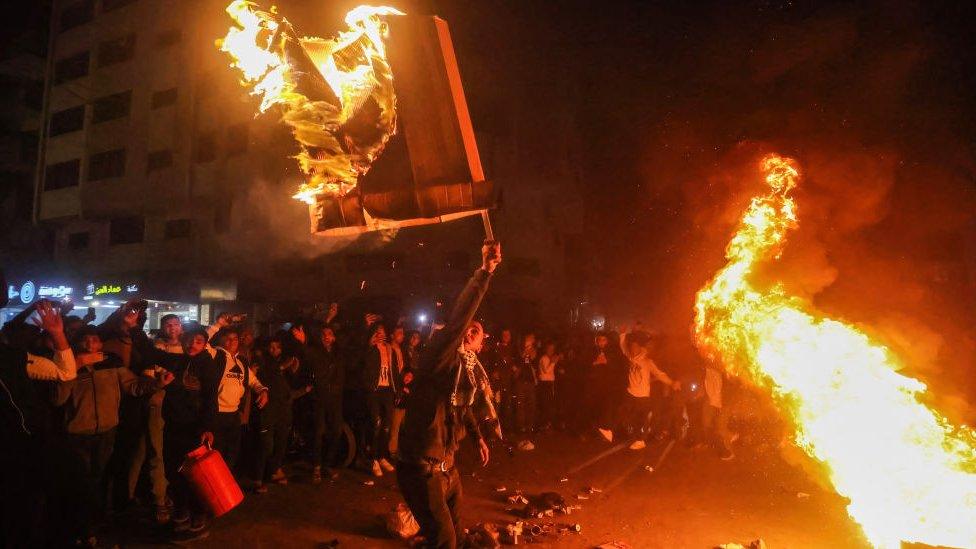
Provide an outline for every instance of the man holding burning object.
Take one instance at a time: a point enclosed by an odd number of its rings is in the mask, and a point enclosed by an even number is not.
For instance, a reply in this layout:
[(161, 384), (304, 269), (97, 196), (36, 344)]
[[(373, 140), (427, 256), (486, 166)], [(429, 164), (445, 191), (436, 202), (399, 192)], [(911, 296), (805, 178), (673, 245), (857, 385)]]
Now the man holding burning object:
[(479, 399), (490, 398), (490, 387), (476, 354), (483, 347), (484, 333), (481, 324), (473, 319), (487, 290), (489, 279), (501, 260), (500, 244), (488, 241), (482, 248), (483, 265), (475, 272), (458, 298), (444, 328), (435, 334), (420, 359), (411, 395), (406, 404), (406, 414), (400, 431), (398, 481), (403, 496), (418, 522), (427, 547), (452, 548), (458, 545), (459, 525), (459, 509), (462, 493), (459, 475), (455, 466), (455, 456), (461, 440), (469, 433), (476, 441), (483, 466), (488, 463), (489, 449), (480, 431), (472, 405)]

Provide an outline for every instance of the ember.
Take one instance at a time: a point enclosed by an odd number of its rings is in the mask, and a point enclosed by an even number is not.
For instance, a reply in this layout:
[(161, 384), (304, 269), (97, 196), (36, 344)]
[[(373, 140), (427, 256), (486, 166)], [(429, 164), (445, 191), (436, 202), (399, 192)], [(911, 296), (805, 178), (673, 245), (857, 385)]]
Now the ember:
[(877, 547), (898, 547), (900, 541), (971, 547), (976, 545), (976, 440), (972, 429), (952, 426), (940, 413), (924, 404), (926, 386), (919, 381), (898, 373), (898, 359), (884, 346), (849, 324), (820, 315), (812, 305), (786, 294), (780, 285), (761, 289), (750, 279), (758, 264), (778, 258), (789, 231), (798, 227), (795, 203), (790, 194), (801, 178), (795, 160), (771, 155), (761, 162), (769, 192), (754, 198), (726, 250), (727, 264), (696, 296), (696, 338), (705, 357), (725, 365), (728, 371), (772, 392), (781, 410), (789, 415), (796, 427), (795, 443), (812, 457), (825, 463), (836, 491), (849, 498), (848, 513), (861, 525), (868, 540)]

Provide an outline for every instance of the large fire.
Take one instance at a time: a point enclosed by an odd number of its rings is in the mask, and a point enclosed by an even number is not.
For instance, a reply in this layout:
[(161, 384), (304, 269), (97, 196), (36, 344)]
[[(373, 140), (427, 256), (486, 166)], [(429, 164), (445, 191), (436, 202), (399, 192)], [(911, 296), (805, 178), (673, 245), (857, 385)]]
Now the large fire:
[(778, 259), (788, 231), (798, 226), (795, 204), (789, 194), (801, 178), (795, 161), (773, 155), (762, 160), (768, 192), (753, 199), (726, 251), (727, 264), (696, 297), (696, 340), (706, 358), (722, 363), (728, 371), (772, 392), (779, 408), (789, 415), (795, 427), (795, 444), (826, 466), (834, 488), (849, 499), (848, 512), (862, 527), (867, 539), (876, 547), (898, 547), (901, 541), (958, 547), (976, 547), (976, 438), (972, 429), (952, 426), (940, 413), (926, 405), (927, 389), (922, 382), (898, 373), (897, 358), (885, 347), (851, 325), (819, 314), (811, 305), (786, 294), (780, 285), (762, 289), (751, 279), (755, 268), (762, 262)]
[(344, 19), (349, 28), (331, 39), (299, 36), (289, 22), (278, 14), (274, 6), (268, 11), (258, 10), (252, 2), (235, 0), (226, 9), (236, 24), (217, 45), (233, 59), (231, 65), (241, 71), (243, 84), (262, 100), (258, 111), (262, 113), (275, 105), (281, 106), (282, 119), (291, 129), (301, 149), (296, 157), (302, 170), (308, 177), (294, 197), (313, 205), (317, 194), (343, 195), (355, 188), (359, 175), (364, 175), (396, 130), (396, 102), (390, 68), (386, 60), (385, 41), (388, 31), (384, 16), (404, 15), (392, 7), (361, 6), (349, 11)]

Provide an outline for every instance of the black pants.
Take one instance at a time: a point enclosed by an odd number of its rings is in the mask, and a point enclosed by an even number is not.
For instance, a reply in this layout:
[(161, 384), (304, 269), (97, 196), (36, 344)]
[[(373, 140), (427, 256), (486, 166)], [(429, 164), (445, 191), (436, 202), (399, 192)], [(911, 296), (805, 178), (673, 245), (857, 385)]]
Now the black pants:
[(185, 512), (200, 516), (206, 513), (201, 503), (193, 492), (187, 480), (179, 470), (185, 460), (188, 453), (200, 446), (200, 440), (199, 427), (195, 424), (187, 424), (167, 421), (164, 428), (164, 465), (170, 494), (178, 514)]
[(628, 393), (624, 396), (619, 405), (616, 418), (615, 427), (623, 431), (632, 434), (635, 438), (646, 439), (646, 432), (650, 425), (650, 415), (652, 411), (652, 399), (649, 397), (635, 397)]
[(338, 452), (341, 440), (343, 419), (342, 414), (342, 392), (334, 392), (317, 395), (314, 411), (314, 427), (312, 445), (312, 466), (321, 466), (323, 462), (323, 452), (324, 438), (328, 438), (328, 444), (326, 448), (325, 463), (328, 467), (334, 465)]
[(216, 418), (214, 430), (214, 449), (220, 452), (229, 469), (233, 472), (235, 467), (240, 450), (241, 442), (241, 421), (239, 412), (219, 412)]
[(453, 468), (446, 472), (429, 473), (421, 467), (412, 464), (400, 463), (397, 469), (397, 479), (403, 497), (420, 526), (420, 534), (426, 539), (424, 547), (443, 549), (452, 549), (461, 545), (461, 538), (463, 531), (460, 527), (460, 506), (462, 498), (462, 487), (457, 469)]
[(75, 527), (77, 536), (87, 537), (93, 534), (95, 523), (104, 516), (106, 500), (105, 472), (113, 451), (116, 432), (112, 429), (104, 433), (87, 435), (67, 434), (67, 447), (79, 474), (76, 479), (78, 483), (73, 491)]
[(257, 468), (256, 480), (270, 481), (272, 476), (283, 464), (289, 441), (292, 424), (292, 416), (291, 409), (286, 409), (273, 414), (262, 414), (259, 435), (261, 447)]
[(518, 431), (523, 433), (532, 431), (536, 425), (536, 387), (534, 383), (521, 381), (516, 383), (516, 400), (515, 404), (516, 420), (516, 427)]
[(540, 381), (536, 387), (539, 413), (539, 417), (538, 424), (543, 427), (550, 427), (556, 423), (557, 418), (555, 384), (555, 381)]
[(374, 460), (389, 458), (389, 438), (394, 406), (394, 395), (392, 389), (385, 387), (369, 392), (368, 401), (372, 432), (372, 444), (369, 455)]

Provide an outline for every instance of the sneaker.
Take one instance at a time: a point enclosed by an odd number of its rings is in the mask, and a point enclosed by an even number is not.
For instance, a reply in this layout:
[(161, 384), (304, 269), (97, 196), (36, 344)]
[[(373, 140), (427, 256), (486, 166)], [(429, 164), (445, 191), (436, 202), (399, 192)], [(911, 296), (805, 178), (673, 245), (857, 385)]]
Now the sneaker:
[(207, 538), (209, 535), (209, 530), (205, 528), (197, 531), (188, 530), (174, 534), (170, 539), (172, 543), (180, 545), (187, 544)]
[(267, 485), (262, 482), (257, 482), (254, 487), (254, 492), (258, 494), (263, 494), (268, 492), (268, 489)]
[(320, 465), (313, 468), (311, 481), (313, 484), (317, 484), (321, 483), (322, 479), (321, 469)]
[(197, 515), (192, 517), (188, 531), (193, 532), (197, 532), (204, 531), (207, 527), (207, 519), (205, 515)]
[(379, 464), (385, 472), (391, 472), (395, 471), (394, 465), (384, 458), (379, 460)]
[(374, 477), (379, 477), (383, 476), (383, 472), (381, 466), (377, 460), (373, 460), (371, 464), (371, 471)]
[(179, 533), (188, 530), (190, 526), (190, 518), (189, 513), (185, 510), (179, 510), (170, 518), (174, 533)]
[(646, 444), (644, 440), (640, 439), (638, 439), (633, 442), (633, 443), (629, 445), (629, 449), (632, 450), (640, 450), (646, 448)]
[(602, 438), (607, 442), (613, 442), (613, 434), (612, 430), (600, 428), (597, 429)]
[(168, 524), (171, 520), (171, 508), (166, 505), (155, 506), (155, 520), (158, 525), (163, 525)]

